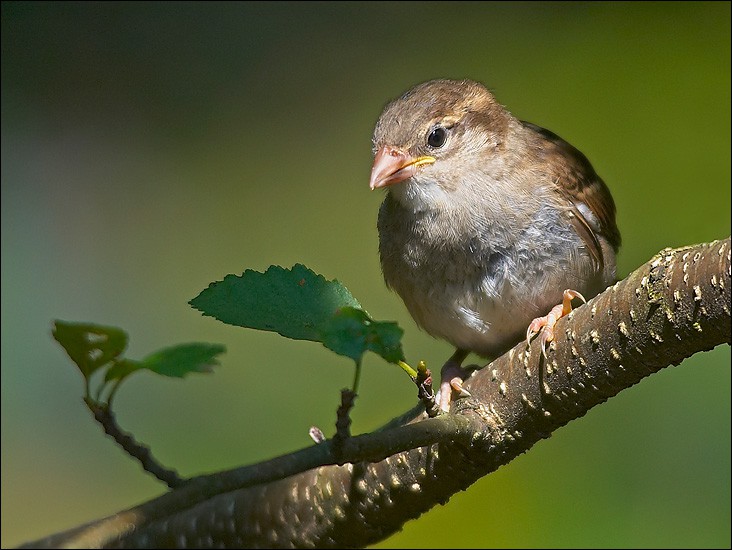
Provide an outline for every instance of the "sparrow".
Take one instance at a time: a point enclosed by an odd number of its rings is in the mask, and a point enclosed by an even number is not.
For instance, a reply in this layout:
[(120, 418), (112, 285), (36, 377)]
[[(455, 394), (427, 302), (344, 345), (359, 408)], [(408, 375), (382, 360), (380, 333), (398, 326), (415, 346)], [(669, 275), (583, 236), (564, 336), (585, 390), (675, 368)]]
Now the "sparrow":
[(442, 411), (448, 411), (454, 394), (469, 395), (461, 386), (467, 375), (461, 364), (471, 351), (485, 358), (495, 358), (521, 341), (541, 332), (542, 352), (553, 339), (553, 325), (571, 310), (572, 298), (590, 299), (615, 281), (616, 257), (621, 240), (615, 219), (615, 205), (609, 190), (583, 153), (550, 131), (514, 117), (483, 84), (475, 81), (439, 79), (421, 83), (386, 105), (375, 126), (373, 141), (374, 159), (370, 177), (370, 189), (387, 188), (378, 216), (379, 254), (384, 280), (401, 298), (417, 325), (433, 336), (450, 342), (457, 350), (443, 366), (437, 400)]

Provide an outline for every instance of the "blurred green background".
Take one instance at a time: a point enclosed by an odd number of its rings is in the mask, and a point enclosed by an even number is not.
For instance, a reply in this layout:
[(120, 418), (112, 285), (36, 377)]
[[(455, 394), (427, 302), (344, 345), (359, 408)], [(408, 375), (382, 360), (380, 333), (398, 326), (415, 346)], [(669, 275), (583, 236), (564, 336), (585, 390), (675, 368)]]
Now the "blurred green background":
[[(132, 359), (176, 342), (207, 341), (227, 344), (224, 363), (213, 376), (192, 376), (183, 383), (141, 374), (128, 381), (115, 402), (120, 423), (152, 447), (159, 459), (187, 476), (259, 461), (309, 445), (308, 427), (318, 425), (331, 435), (339, 390), (352, 382), (352, 364), (317, 345), (227, 326), (193, 312), (186, 302), (224, 274), (300, 262), (345, 284), (376, 319), (400, 321), (407, 357), (437, 368), (453, 350), (416, 329), (401, 301), (382, 284), (377, 255), (376, 215), (382, 194), (368, 191), (371, 131), (384, 103), (418, 82), (437, 77), (470, 77), (485, 82), (514, 114), (554, 131), (584, 151), (613, 191), (624, 241), (618, 265), (622, 277), (662, 249), (725, 237), (730, 232), (730, 3), (469, 3), (219, 4), (37, 3), (2, 3), (2, 546), (13, 545), (107, 515), (160, 494), (164, 489), (104, 436), (81, 402), (82, 380), (50, 335), (52, 318), (116, 325), (130, 331)], [(730, 349), (723, 346), (653, 376), (601, 406), (380, 544), (384, 547), (730, 547)], [(369, 431), (413, 404), (415, 390), (400, 370), (367, 356), (353, 426), (354, 433)]]

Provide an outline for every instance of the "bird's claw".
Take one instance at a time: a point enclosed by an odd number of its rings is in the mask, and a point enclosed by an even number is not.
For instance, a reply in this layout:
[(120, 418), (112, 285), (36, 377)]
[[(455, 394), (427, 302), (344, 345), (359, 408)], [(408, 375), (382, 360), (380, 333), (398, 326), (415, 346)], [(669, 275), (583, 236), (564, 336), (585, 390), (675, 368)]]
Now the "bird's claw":
[(578, 292), (570, 289), (564, 290), (562, 303), (552, 308), (546, 316), (536, 318), (532, 320), (527, 329), (526, 336), (527, 348), (534, 336), (541, 333), (540, 339), (542, 356), (546, 359), (546, 352), (548, 347), (554, 339), (554, 327), (559, 319), (567, 315), (572, 311), (572, 307), (571, 303), (573, 299), (577, 298), (586, 303), (585, 298)]
[(453, 391), (458, 394), (459, 397), (469, 397), (472, 395), (462, 386), (463, 379), (459, 377), (455, 377), (450, 380), (449, 384), (452, 390)]
[(460, 365), (469, 353), (462, 350), (457, 350), (453, 355), (443, 366), (441, 370), (441, 380), (439, 390), (436, 397), (440, 410), (444, 412), (449, 412), (450, 405), (452, 401), (453, 393), (460, 397), (469, 397), (470, 393), (461, 385), (468, 376), (472, 369), (470, 367), (464, 368)]

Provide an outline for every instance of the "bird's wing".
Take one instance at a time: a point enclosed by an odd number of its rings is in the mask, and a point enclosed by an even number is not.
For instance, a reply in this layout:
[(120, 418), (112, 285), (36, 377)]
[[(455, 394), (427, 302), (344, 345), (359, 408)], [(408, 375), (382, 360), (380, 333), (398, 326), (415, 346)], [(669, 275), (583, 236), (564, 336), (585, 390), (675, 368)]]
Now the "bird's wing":
[[(617, 253), (621, 240), (615, 219), (615, 205), (609, 190), (604, 182), (597, 174), (586, 156), (573, 146), (552, 132), (536, 125), (522, 121), (523, 125), (540, 136), (540, 149), (544, 156), (554, 159), (551, 163), (557, 188), (565, 197), (571, 205), (572, 221), (576, 230), (587, 246), (592, 256), (598, 263), (601, 270), (604, 263), (602, 250), (596, 234), (602, 235)], [(588, 210), (583, 213), (583, 205)]]

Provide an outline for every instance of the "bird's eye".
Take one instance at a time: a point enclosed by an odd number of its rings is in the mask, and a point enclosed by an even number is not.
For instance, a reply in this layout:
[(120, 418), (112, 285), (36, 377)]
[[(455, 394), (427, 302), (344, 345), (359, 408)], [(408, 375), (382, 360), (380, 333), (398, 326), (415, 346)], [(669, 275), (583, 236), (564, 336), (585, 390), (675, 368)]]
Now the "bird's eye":
[(427, 138), (427, 143), (430, 147), (435, 148), (439, 148), (443, 146), (446, 141), (447, 137), (447, 131), (444, 127), (438, 126), (431, 130)]

